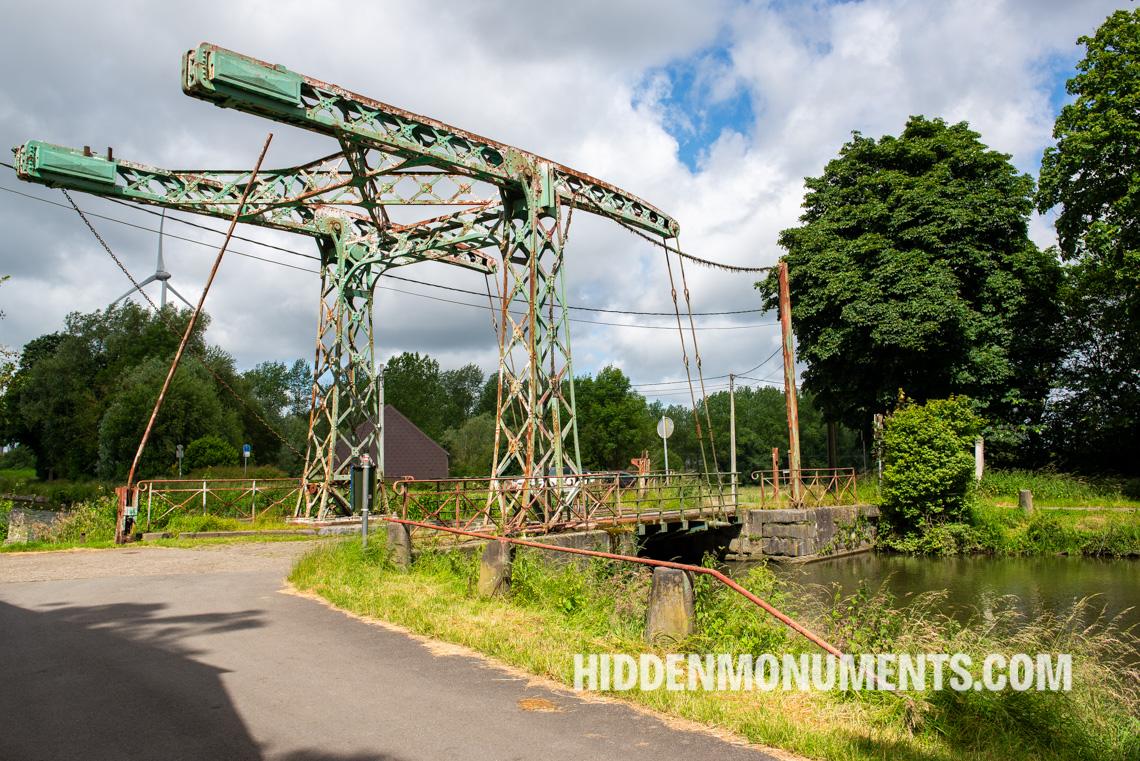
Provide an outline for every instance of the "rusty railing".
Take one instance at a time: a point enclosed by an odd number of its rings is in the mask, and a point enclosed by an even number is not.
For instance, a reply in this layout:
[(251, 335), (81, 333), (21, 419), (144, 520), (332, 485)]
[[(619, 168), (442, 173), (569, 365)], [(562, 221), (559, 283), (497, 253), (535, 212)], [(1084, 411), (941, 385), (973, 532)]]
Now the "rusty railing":
[(240, 479), (193, 479), (144, 480), (139, 482), (133, 496), (138, 513), (136, 520), (141, 525), (145, 519), (146, 530), (165, 524), (171, 516), (178, 514), (212, 515), (255, 521), (274, 511), (281, 512), (282, 516), (290, 515), (301, 488), (300, 478)]
[(467, 530), (493, 531), (497, 534), (533, 533), (668, 520), (728, 521), (736, 515), (729, 484), (691, 474), (663, 474), (593, 473), (580, 475), (419, 480), (405, 479), (392, 482), (388, 511), (402, 518)]
[[(830, 505), (856, 504), (858, 500), (856, 472), (854, 468), (799, 469), (803, 505), (808, 507)], [(779, 506), (792, 504), (789, 469), (778, 470), (759, 470), (751, 472), (751, 480), (759, 486), (758, 503), (760, 507)]]

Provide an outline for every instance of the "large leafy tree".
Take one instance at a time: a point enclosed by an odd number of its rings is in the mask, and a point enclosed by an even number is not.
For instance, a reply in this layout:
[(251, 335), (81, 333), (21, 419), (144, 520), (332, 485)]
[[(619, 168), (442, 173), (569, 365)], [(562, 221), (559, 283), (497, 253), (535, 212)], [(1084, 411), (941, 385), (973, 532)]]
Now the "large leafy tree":
[(473, 414), (478, 406), (486, 378), (483, 372), (476, 364), (468, 364), (456, 369), (443, 371), (439, 377), (446, 397), (446, 404), (449, 427), (457, 428)]
[[(140, 463), (140, 474), (147, 476), (170, 474), (176, 464), (175, 449), (178, 444), (189, 444), (200, 437), (215, 436), (228, 443), (235, 453), (230, 465), (237, 465), (236, 447), (244, 440), (239, 412), (228, 396), (223, 400), (213, 380), (200, 362), (187, 362), (174, 377)], [(122, 379), (121, 386), (112, 397), (98, 425), (98, 473), (108, 479), (122, 478), (127, 472), (148, 419), (148, 414), (161, 387), (169, 366), (166, 357), (150, 357)]]
[(1066, 89), (1075, 99), (1063, 108), (1053, 127), (1056, 145), (1047, 149), (1042, 160), (1038, 205), (1041, 212), (1057, 208), (1056, 227), (1062, 256), (1070, 262), (1065, 297), (1069, 351), (1062, 369), (1053, 418), (1057, 459), (1084, 468), (1136, 469), (1134, 453), (1140, 446), (1140, 278), (1140, 9), (1113, 13), (1092, 36), (1078, 39), (1087, 51)]
[(446, 393), (442, 380), (438, 361), (426, 354), (405, 352), (391, 358), (384, 366), (384, 402), (394, 406), (433, 440), (439, 441), (449, 426), (446, 405)]
[[(917, 116), (909, 119), (901, 135), (872, 139), (856, 133), (819, 177), (808, 178), (801, 226), (783, 231), (778, 241), (788, 251), (793, 319), (801, 359), (807, 364), (803, 381), (827, 419), (865, 429), (873, 413), (888, 410), (902, 388), (916, 401), (968, 393), (991, 418), (1021, 432), (1038, 423), (1059, 349), (1054, 329), (1060, 267), (1054, 255), (1039, 250), (1026, 235), (1034, 188), (1032, 179), (1013, 168), (1007, 155), (989, 149), (968, 126)], [(775, 273), (759, 285), (769, 309), (778, 305)]]
[[(168, 307), (161, 317), (130, 303), (98, 312), (68, 315), (64, 331), (39, 337), (25, 344), (16, 373), (4, 393), (4, 440), (23, 445), (34, 454), (40, 478), (120, 477), (128, 468), (190, 312)], [(272, 462), (280, 448), (278, 435), (263, 422), (279, 424), (271, 397), (263, 406), (257, 395), (267, 391), (258, 372), (249, 380), (235, 372), (232, 358), (223, 351), (206, 346), (204, 335), (209, 319), (203, 314), (160, 414), (142, 463), (141, 475), (164, 474), (173, 461), (175, 445), (209, 433), (220, 435), (235, 444), (252, 443), (257, 462)], [(237, 401), (217, 381), (218, 377), (240, 397)]]
[(582, 376), (575, 379), (577, 421), (583, 468), (587, 469), (624, 470), (630, 468), (630, 459), (639, 455), (652, 439), (654, 420), (644, 398), (633, 390), (629, 379), (619, 368), (608, 366), (593, 376)]

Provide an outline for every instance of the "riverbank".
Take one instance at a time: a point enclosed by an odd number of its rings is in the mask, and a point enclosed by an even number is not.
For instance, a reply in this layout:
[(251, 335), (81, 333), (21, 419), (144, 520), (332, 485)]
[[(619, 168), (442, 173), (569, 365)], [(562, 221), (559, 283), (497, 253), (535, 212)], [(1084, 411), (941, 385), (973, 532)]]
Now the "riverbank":
[(910, 554), (953, 555), (984, 554), (1003, 556), (1060, 555), (1099, 557), (1140, 557), (1140, 509), (1091, 509), (1081, 508), (1038, 510), (1027, 516), (1021, 510), (978, 502), (971, 506), (969, 523), (947, 523), (925, 527), (920, 531), (902, 535), (886, 530), (880, 531), (878, 549)]
[[(1130, 758), (1140, 751), (1137, 685), (1106, 663), (1122, 645), (1113, 627), (1069, 630), (1064, 616), (1025, 617), (1013, 609), (992, 610), (987, 621), (962, 624), (938, 614), (938, 595), (902, 610), (864, 589), (824, 604), (758, 566), (740, 579), (748, 589), (800, 618), (847, 652), (1071, 652), (1075, 658), (1072, 693), (909, 692), (905, 693), (633, 691), (612, 693), (616, 697), (734, 733), (750, 741), (821, 759), (995, 759)], [(477, 559), (457, 553), (420, 555), (409, 571), (395, 568), (380, 545), (363, 552), (354, 541), (319, 548), (299, 561), (289, 579), (299, 588), (317, 593), (345, 610), (402, 625), (417, 633), (466, 646), (530, 672), (571, 685), (576, 653), (665, 653), (643, 644), (645, 605), (650, 576), (643, 569), (595, 561), (587, 565), (547, 566), (524, 552), (516, 559), (512, 588), (507, 597), (481, 598), (474, 592)], [(749, 654), (812, 652), (812, 646), (735, 594), (705, 579), (696, 580), (698, 633), (669, 652)]]

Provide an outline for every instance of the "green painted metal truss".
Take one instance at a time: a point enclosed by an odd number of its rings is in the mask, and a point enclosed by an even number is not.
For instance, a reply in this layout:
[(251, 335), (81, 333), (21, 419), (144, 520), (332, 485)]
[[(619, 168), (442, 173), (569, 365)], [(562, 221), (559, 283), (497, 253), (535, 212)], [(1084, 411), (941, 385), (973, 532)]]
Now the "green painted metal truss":
[[(300, 516), (321, 518), (346, 509), (349, 469), (359, 455), (375, 448), (378, 432), (361, 422), (379, 419), (380, 403), (374, 352), (373, 313), (375, 286), (386, 269), (422, 261), (446, 262), (493, 276), (501, 306), (495, 309), (500, 355), (497, 426), (492, 476), (521, 475), (580, 472), (568, 325), (563, 293), (563, 251), (571, 208), (594, 213), (668, 240), (678, 235), (678, 224), (658, 209), (612, 185), (546, 159), (217, 46), (202, 44), (183, 58), (182, 87), (187, 95), (326, 135), (338, 141), (340, 150), (304, 165), (257, 173), (243, 209), (236, 208), (251, 178), (250, 171), (167, 170), (32, 140), (16, 149), (16, 169), (20, 179), (146, 204), (229, 219), (314, 237), (321, 253), (322, 271), (312, 402)], [(439, 206), (419, 222), (398, 223), (389, 218), (389, 207)]]

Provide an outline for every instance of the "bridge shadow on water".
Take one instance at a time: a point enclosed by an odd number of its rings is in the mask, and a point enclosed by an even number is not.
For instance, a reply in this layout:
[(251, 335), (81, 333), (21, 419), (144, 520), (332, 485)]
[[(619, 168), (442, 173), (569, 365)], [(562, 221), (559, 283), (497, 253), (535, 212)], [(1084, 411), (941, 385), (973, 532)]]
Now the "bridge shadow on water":
[(261, 627), (265, 623), (257, 611), (176, 616), (163, 614), (164, 605), (127, 603), (95, 606), (62, 605), (33, 611), (0, 601), (0, 757), (6, 761), (40, 759), (98, 761), (102, 759), (215, 759), (227, 761), (274, 759), (285, 761), (400, 761), (393, 756), (373, 753), (330, 754), (315, 748), (270, 753), (254, 740), (221, 680), (224, 670), (195, 660), (196, 653), (183, 642), (187, 637)]

